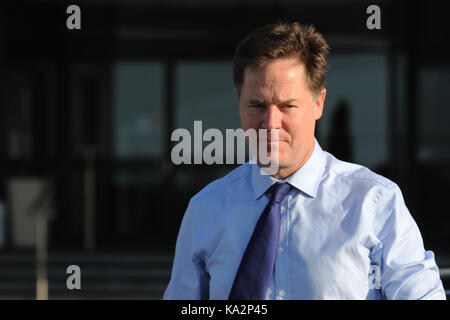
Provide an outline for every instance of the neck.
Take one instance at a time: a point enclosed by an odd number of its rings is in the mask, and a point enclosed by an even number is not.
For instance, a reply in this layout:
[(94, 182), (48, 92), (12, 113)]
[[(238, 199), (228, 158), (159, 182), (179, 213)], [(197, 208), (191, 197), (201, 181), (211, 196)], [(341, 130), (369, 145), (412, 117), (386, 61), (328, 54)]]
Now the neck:
[(278, 179), (285, 179), (292, 175), (294, 173), (304, 165), (311, 155), (314, 149), (315, 144), (314, 140), (311, 146), (308, 151), (303, 158), (294, 165), (290, 166), (282, 167), (280, 167), (277, 173), (273, 175), (272, 176)]

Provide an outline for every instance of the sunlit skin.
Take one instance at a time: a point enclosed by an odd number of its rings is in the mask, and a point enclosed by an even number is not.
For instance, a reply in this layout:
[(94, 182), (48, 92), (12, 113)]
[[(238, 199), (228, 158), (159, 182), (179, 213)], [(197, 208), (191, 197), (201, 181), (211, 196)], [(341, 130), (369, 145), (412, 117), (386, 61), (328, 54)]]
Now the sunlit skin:
[[(246, 130), (253, 127), (258, 133), (258, 129), (267, 129), (268, 135), (267, 147), (269, 156), (278, 149), (279, 153), (279, 170), (273, 176), (279, 179), (287, 178), (302, 166), (310, 156), (314, 148), (314, 133), (316, 121), (322, 116), (323, 106), (326, 94), (325, 87), (315, 98), (306, 85), (306, 77), (304, 65), (296, 58), (283, 58), (274, 60), (262, 67), (252, 68), (246, 68), (240, 94), (238, 95), (239, 103), (239, 111), (242, 129)], [(270, 141), (270, 132), (274, 129), (279, 129), (279, 141)]]

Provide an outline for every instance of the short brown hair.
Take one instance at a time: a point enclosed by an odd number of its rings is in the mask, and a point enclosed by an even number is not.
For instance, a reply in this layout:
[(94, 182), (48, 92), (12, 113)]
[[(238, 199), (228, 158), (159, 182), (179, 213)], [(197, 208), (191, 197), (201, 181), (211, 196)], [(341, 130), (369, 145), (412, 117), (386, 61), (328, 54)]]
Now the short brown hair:
[(271, 61), (278, 58), (297, 57), (304, 64), (306, 71), (306, 78), (307, 86), (313, 95), (318, 95), (325, 85), (326, 72), (328, 67), (328, 63), (326, 57), (329, 51), (329, 47), (321, 34), (316, 31), (314, 26), (310, 25), (303, 25), (297, 22), (291, 23), (280, 23), (266, 25), (252, 32), (247, 36), (238, 44), (233, 60), (233, 76), (235, 88), (240, 96), (241, 89), (244, 79), (244, 73), (246, 68), (251, 68), (264, 66)]

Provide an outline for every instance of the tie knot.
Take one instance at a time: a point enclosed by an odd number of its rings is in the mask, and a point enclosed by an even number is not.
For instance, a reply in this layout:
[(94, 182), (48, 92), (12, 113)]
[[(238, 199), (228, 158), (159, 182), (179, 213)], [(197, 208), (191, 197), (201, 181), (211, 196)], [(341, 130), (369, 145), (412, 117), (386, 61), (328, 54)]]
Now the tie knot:
[(277, 183), (271, 188), (273, 188), (271, 196), (271, 202), (281, 203), (281, 202), (290, 190), (291, 186), (287, 183)]

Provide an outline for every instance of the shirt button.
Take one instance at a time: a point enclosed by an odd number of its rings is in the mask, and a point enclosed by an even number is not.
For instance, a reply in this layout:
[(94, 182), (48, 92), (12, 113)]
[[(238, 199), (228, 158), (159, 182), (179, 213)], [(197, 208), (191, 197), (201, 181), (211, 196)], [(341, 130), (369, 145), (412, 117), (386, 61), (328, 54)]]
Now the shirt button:
[(281, 213), (284, 213), (286, 209), (285, 206), (281, 206), (281, 210), (280, 208)]
[(280, 247), (278, 249), (279, 254), (280, 253), (284, 253), (284, 248)]
[(266, 294), (266, 300), (271, 300), (272, 296), (272, 292), (269, 287)]
[(280, 298), (281, 297), (283, 297), (287, 294), (286, 293), (284, 290), (280, 290), (278, 294)]

